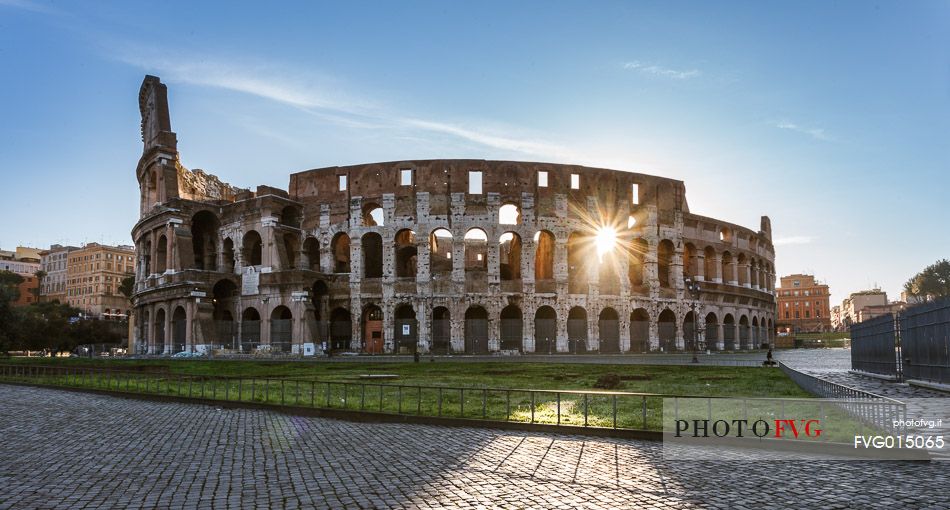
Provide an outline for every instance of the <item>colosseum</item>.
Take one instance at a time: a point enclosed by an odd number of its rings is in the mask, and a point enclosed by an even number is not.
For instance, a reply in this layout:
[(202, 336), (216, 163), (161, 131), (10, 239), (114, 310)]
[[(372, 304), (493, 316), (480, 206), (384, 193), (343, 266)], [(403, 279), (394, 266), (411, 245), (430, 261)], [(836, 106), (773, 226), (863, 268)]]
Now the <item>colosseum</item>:
[(139, 93), (144, 149), (136, 170), (140, 189), (140, 217), (132, 231), (138, 259), (134, 297), (136, 353), (166, 354), (184, 351), (318, 355), (324, 352), (513, 354), (666, 352), (691, 349), (728, 350), (753, 349), (771, 343), (776, 308), (770, 219), (763, 215), (758, 231), (689, 212), (682, 181), (630, 172), (560, 164), (473, 160), (403, 161), (312, 169), (290, 175), (288, 190), (259, 185), (255, 191), (235, 188), (200, 170), (188, 170), (180, 164), (176, 135), (171, 129), (166, 88), (157, 77), (146, 76)]

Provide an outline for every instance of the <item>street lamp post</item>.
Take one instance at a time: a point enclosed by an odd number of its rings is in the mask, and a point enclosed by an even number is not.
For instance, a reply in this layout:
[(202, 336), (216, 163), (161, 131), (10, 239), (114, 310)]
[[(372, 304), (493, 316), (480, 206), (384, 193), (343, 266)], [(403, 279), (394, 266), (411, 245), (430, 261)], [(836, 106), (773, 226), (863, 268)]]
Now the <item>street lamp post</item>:
[(693, 317), (693, 329), (691, 337), (692, 361), (694, 363), (699, 363), (697, 349), (698, 351), (698, 317), (696, 313), (696, 304), (701, 295), (701, 288), (698, 282), (693, 281), (690, 277), (684, 277), (685, 288), (692, 299), (690, 305)]

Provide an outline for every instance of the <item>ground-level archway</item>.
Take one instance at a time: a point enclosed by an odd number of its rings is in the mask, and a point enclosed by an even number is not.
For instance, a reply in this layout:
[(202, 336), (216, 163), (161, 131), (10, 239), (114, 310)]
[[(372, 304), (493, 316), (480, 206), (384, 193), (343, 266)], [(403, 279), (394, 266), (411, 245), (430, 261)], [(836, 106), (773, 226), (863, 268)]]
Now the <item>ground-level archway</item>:
[(430, 352), (437, 354), (449, 354), (451, 349), (451, 317), (449, 309), (443, 306), (439, 306), (432, 310), (432, 314), (430, 331), (431, 339)]
[(465, 313), (465, 354), (486, 354), (489, 352), (488, 347), (488, 313), (482, 306), (470, 306)]
[(292, 312), (285, 306), (277, 306), (271, 314), (270, 323), (270, 349), (275, 352), (289, 353), (291, 351), (292, 335)]
[(415, 311), (411, 305), (404, 303), (396, 307), (394, 314), (394, 332), (395, 348), (397, 353), (415, 353), (417, 349), (418, 337), (418, 325)]
[(254, 307), (248, 307), (242, 312), (241, 323), (241, 329), (240, 350), (243, 352), (252, 352), (257, 348), (260, 343), (261, 331), (261, 318), (259, 313)]
[(548, 354), (556, 352), (557, 328), (557, 318), (556, 311), (549, 306), (542, 306), (536, 311), (535, 318), (535, 353)]
[(344, 308), (338, 307), (333, 310), (330, 315), (330, 349), (334, 351), (339, 350), (347, 350), (351, 348), (352, 336), (352, 320), (350, 312)]
[(183, 352), (186, 347), (186, 339), (187, 317), (184, 307), (178, 306), (174, 311), (172, 317), (172, 349), (174, 353)]
[(598, 322), (599, 336), (599, 351), (602, 353), (612, 354), (620, 352), (620, 345), (619, 318), (617, 312), (613, 308), (607, 307), (600, 313)]
[(364, 352), (371, 354), (382, 354), (384, 349), (383, 328), (383, 311), (377, 306), (371, 304), (364, 308), (362, 317), (363, 347)]
[(726, 314), (723, 319), (723, 335), (724, 349), (730, 351), (736, 350), (736, 330), (734, 318), (732, 314)]
[(522, 351), (523, 327), (523, 315), (521, 309), (515, 305), (509, 305), (502, 310), (500, 316), (501, 322), (500, 324), (501, 350)]
[(715, 313), (709, 312), (705, 319), (705, 330), (704, 347), (708, 350), (717, 350), (719, 343), (719, 335), (718, 320)]
[(650, 351), (649, 334), (649, 314), (644, 308), (638, 308), (631, 313), (630, 320), (630, 351), (642, 353)]
[(677, 350), (676, 341), (677, 326), (675, 314), (670, 309), (664, 309), (659, 316), (658, 321), (658, 332), (660, 347), (665, 352), (673, 352)]

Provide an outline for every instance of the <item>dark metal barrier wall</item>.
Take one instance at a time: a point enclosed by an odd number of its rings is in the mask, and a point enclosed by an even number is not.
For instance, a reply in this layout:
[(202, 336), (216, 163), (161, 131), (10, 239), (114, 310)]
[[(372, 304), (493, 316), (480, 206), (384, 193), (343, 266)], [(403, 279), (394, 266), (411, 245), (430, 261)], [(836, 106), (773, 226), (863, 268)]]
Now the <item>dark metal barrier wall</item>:
[(950, 384), (950, 298), (911, 307), (900, 314), (900, 338), (902, 351), (904, 379), (919, 380)]
[(897, 320), (895, 316), (889, 314), (855, 324), (851, 328), (851, 363), (853, 369), (871, 373), (899, 378), (900, 374), (899, 356), (897, 340)]

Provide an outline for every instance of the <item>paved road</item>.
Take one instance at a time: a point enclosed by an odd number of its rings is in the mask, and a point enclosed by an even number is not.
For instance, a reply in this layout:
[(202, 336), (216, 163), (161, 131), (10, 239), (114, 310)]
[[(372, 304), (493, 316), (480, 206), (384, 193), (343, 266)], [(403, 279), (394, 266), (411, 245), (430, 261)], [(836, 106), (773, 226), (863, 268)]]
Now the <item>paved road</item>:
[(822, 461), (746, 462), (736, 461), (672, 463), (663, 459), (660, 443), (462, 428), (389, 424), (362, 424), (315, 418), (292, 417), (261, 410), (228, 410), (193, 404), (159, 403), (45, 389), (0, 385), (0, 509), (41, 508), (518, 508), (868, 508), (881, 505), (921, 508), (950, 508), (950, 471), (946, 464), (921, 463)]

